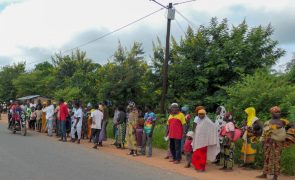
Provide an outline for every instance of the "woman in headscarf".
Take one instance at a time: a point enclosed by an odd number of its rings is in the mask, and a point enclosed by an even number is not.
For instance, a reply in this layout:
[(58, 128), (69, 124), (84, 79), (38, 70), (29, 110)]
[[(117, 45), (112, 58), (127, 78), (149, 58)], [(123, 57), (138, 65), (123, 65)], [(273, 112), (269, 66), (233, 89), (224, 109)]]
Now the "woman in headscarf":
[(130, 151), (129, 155), (137, 156), (137, 150), (136, 139), (135, 135), (137, 122), (138, 122), (138, 118), (139, 114), (138, 109), (135, 105), (135, 103), (130, 103), (127, 108), (129, 111), (127, 125), (126, 136), (126, 140), (128, 147)]
[(219, 145), (218, 134), (217, 129), (215, 125), (206, 115), (206, 110), (202, 109), (198, 111), (198, 116), (196, 120), (195, 119), (196, 125), (194, 136), (193, 143), (192, 142), (193, 150), (192, 163), (197, 171), (201, 171), (201, 172), (205, 171), (206, 163), (207, 160), (211, 161), (215, 161), (216, 156), (219, 152)]
[[(223, 138), (224, 137), (220, 136), (221, 129), (225, 126), (226, 122), (224, 121), (224, 117), (226, 113), (226, 110), (224, 106), (219, 106), (216, 110), (216, 115), (217, 115), (215, 120), (215, 124), (217, 128), (219, 136), (219, 138), (220, 146), (223, 142)], [(216, 156), (216, 160), (215, 163), (218, 164), (219, 164), (220, 160), (220, 153)], [(222, 161), (221, 164), (223, 163)]]
[(281, 109), (277, 106), (273, 106), (270, 110), (272, 117), (269, 121), (265, 122), (263, 130), (263, 134), (261, 138), (263, 146), (264, 158), (263, 173), (260, 177), (259, 175), (258, 178), (267, 178), (267, 175), (273, 175), (273, 180), (277, 180), (277, 179), (280, 174), (280, 161), (281, 155), (287, 135), (285, 127), (287, 126), (289, 122), (288, 121), (281, 118)]
[(193, 125), (193, 129), (191, 130), (195, 131), (196, 127), (197, 124), (199, 120), (198, 113), (199, 110), (205, 110), (205, 107), (203, 106), (197, 106), (195, 110), (196, 115), (197, 115), (194, 120)]
[[(234, 139), (235, 131), (235, 127), (233, 118), (232, 114), (228, 112), (224, 116), (224, 120), (226, 123), (223, 128), (224, 128), (225, 132), (222, 137), (223, 138), (222, 141), (220, 149), (220, 165), (224, 166), (219, 170), (233, 170), (234, 162), (234, 150), (235, 144), (233, 140)], [(228, 135), (229, 133), (229, 137)]]
[(248, 116), (247, 119), (244, 129), (245, 131), (243, 137), (243, 144), (242, 146), (240, 159), (242, 162), (241, 167), (245, 167), (254, 163), (255, 161), (255, 157), (257, 152), (257, 148), (256, 146), (258, 139), (258, 137), (260, 137), (262, 133), (263, 125), (256, 116), (256, 111), (254, 107), (250, 107), (246, 109), (245, 112)]

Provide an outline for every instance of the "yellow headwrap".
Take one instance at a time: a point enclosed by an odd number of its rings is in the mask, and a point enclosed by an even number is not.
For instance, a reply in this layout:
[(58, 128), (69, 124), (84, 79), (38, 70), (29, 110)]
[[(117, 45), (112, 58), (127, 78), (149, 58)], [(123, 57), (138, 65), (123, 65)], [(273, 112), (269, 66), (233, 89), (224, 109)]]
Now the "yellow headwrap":
[(202, 114), (206, 115), (206, 111), (203, 109), (202, 109), (198, 111), (198, 114)]
[(251, 126), (253, 121), (256, 116), (256, 111), (254, 107), (250, 107), (246, 109), (245, 110), (246, 114), (248, 115), (247, 120), (247, 126), (250, 127)]

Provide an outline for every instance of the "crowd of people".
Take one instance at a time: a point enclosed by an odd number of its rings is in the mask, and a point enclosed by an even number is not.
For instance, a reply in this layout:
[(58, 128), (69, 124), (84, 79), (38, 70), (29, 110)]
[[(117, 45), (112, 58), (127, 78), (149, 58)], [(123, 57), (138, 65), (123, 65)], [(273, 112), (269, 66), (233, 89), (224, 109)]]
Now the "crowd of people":
[[(288, 120), (281, 118), (281, 109), (275, 106), (270, 109), (271, 119), (264, 123), (257, 117), (255, 108), (251, 107), (244, 109), (248, 119), (244, 121), (243, 127), (238, 127), (232, 113), (226, 111), (225, 107), (219, 106), (216, 111), (216, 118), (214, 122), (208, 117), (205, 107), (199, 106), (195, 108), (195, 117), (193, 121), (192, 114), (189, 114), (189, 107), (185, 106), (181, 107), (176, 103), (170, 105), (170, 110), (166, 125), (167, 129), (165, 139), (169, 143), (166, 159), (175, 164), (180, 164), (183, 155), (185, 155), (185, 168), (189, 168), (192, 164), (196, 170), (200, 172), (205, 172), (207, 161), (211, 161), (216, 164), (222, 166), (219, 170), (228, 171), (232, 171), (234, 166), (234, 157), (235, 142), (241, 138), (243, 142), (240, 160), (241, 162), (240, 167), (244, 167), (251, 166), (255, 161), (255, 156), (257, 152), (256, 145), (260, 140), (263, 144), (264, 162), (263, 174), (256, 178), (267, 178), (267, 175), (273, 175), (273, 179), (276, 180), (280, 173), (280, 157), (283, 149), (295, 144), (295, 127)], [(53, 136), (54, 131), (61, 142), (67, 142), (67, 137), (71, 138), (70, 142), (76, 142), (80, 144), (81, 139), (89, 139), (89, 142), (94, 144), (93, 148), (96, 149), (107, 139), (107, 127), (109, 116), (109, 111), (107, 106), (103, 103), (98, 103), (93, 106), (89, 102), (84, 109), (79, 101), (74, 101), (69, 104), (65, 103), (62, 98), (57, 105), (52, 104), (49, 99), (44, 105), (39, 100), (37, 104), (29, 101), (21, 104), (17, 102), (13, 104), (26, 113), (29, 128), (41, 132), (47, 132), (49, 136)], [(120, 105), (114, 110), (113, 117), (113, 132), (115, 139), (114, 145), (120, 149), (129, 148), (129, 155), (136, 156), (140, 155), (152, 157), (152, 147), (153, 135), (158, 119), (151, 106), (148, 105), (143, 108), (136, 106), (134, 102), (130, 102), (127, 107)]]
[[(193, 122), (192, 131), (188, 131), (186, 124), (190, 124), (190, 117), (184, 107), (180, 109), (178, 104), (174, 103), (171, 106), (171, 113), (168, 119), (167, 126), (167, 137), (170, 141), (167, 159), (171, 157), (170, 161), (179, 164), (181, 159), (181, 152), (184, 151), (186, 158), (186, 167), (190, 167), (191, 163), (197, 171), (203, 172), (206, 168), (206, 161), (211, 161), (218, 165), (222, 166), (219, 170), (232, 171), (234, 166), (234, 156), (235, 142), (241, 138), (243, 142), (240, 160), (240, 167), (244, 167), (251, 166), (255, 161), (255, 157), (257, 153), (257, 144), (260, 140), (263, 146), (264, 160), (263, 174), (256, 178), (267, 178), (267, 175), (273, 175), (273, 180), (276, 180), (280, 174), (280, 159), (283, 148), (287, 148), (295, 144), (295, 126), (286, 119), (281, 118), (281, 109), (275, 106), (270, 109), (271, 119), (264, 123), (256, 117), (256, 110), (252, 106), (244, 110), (247, 115), (243, 127), (238, 128), (231, 112), (227, 112), (223, 106), (219, 106), (216, 111), (216, 118), (214, 122), (210, 120), (204, 107), (200, 106), (196, 107), (196, 111), (197, 115)], [(182, 150), (182, 143), (186, 133), (186, 139)]]

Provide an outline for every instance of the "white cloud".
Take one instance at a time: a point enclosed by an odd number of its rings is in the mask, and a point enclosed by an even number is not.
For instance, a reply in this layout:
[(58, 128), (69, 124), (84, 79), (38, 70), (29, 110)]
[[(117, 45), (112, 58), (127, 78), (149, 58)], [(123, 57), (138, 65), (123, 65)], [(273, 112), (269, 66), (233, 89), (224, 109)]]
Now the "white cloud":
[[(9, 64), (7, 57), (16, 60), (38, 61), (54, 53), (64, 49), (74, 47), (78, 45), (124, 25), (145, 15), (160, 8), (158, 5), (148, 0), (126, 0), (122, 1), (114, 0), (103, 1), (91, 0), (12, 0), (0, 13), (0, 57), (5, 57), (5, 60), (0, 58), (0, 61), (5, 61)], [(249, 25), (266, 24), (273, 20), (280, 26), (274, 28), (280, 32), (280, 28), (285, 28), (286, 23), (281, 23), (279, 18), (273, 19), (272, 14), (285, 14), (295, 19), (295, 2), (292, 0), (238, 0), (197, 0), (197, 1), (177, 6), (177, 9), (187, 16), (192, 21), (199, 25), (208, 22), (210, 17), (215, 16), (222, 18), (228, 17), (231, 23), (235, 24), (240, 22), (246, 17)], [(104, 59), (116, 49), (118, 40), (121, 39), (125, 45), (129, 47), (131, 42), (136, 40), (144, 43), (145, 49), (151, 50), (151, 42), (158, 35), (164, 35), (166, 23), (164, 16), (165, 12), (163, 11), (123, 30), (115, 34), (82, 49), (89, 51), (91, 59)], [(181, 31), (174, 22), (172, 29), (173, 35), (179, 37)], [(175, 15), (184, 29), (187, 23), (177, 15)], [(255, 18), (250, 12), (260, 12), (264, 16)], [(158, 0), (164, 4), (168, 4), (171, 0)], [(7, 4), (9, 0), (0, 0), (0, 4), (3, 3)], [(90, 32), (89, 36), (84, 34)], [(93, 33), (97, 31), (97, 36)], [(180, 2), (180, 0), (172, 2)]]

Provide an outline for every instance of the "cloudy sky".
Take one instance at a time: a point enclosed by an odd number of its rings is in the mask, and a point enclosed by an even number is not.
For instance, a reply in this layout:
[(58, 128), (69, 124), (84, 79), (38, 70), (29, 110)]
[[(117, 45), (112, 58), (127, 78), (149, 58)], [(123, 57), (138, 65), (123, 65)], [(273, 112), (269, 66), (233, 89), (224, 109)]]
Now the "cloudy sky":
[[(70, 49), (101, 36), (159, 9), (161, 7), (148, 0), (45, 0), (0, 0), (0, 66), (11, 64), (20, 61), (26, 61), (28, 68), (32, 68), (35, 64), (43, 61), (55, 53)], [(197, 0), (197, 1), (176, 6), (176, 9), (189, 19), (192, 26), (207, 25), (211, 17), (217, 17), (220, 19), (227, 18), (230, 24), (237, 25), (245, 19), (250, 26), (265, 25), (271, 23), (275, 29), (274, 38), (280, 42), (279, 46), (287, 51), (287, 54), (280, 60), (276, 66), (278, 68), (290, 60), (295, 49), (295, 0)], [(152, 51), (152, 41), (159, 37), (164, 43), (166, 27), (166, 12), (163, 10), (143, 20), (95, 42), (81, 48), (80, 49), (87, 51), (88, 57), (101, 64), (106, 63), (116, 49), (119, 41), (125, 46), (129, 48), (134, 41), (142, 42), (147, 58)], [(183, 34), (183, 29), (187, 28), (188, 22), (176, 13), (176, 20), (172, 22), (172, 35), (179, 39)], [(157, 0), (164, 4), (181, 2), (186, 0)]]

